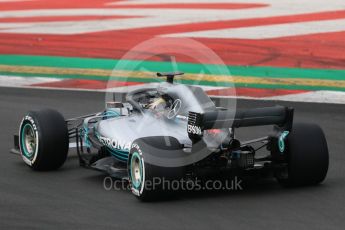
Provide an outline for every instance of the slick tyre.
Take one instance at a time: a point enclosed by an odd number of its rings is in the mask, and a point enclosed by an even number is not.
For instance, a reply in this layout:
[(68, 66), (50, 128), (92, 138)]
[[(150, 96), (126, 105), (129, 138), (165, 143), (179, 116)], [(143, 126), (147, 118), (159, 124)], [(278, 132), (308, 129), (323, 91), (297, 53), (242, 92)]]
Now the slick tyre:
[(49, 109), (38, 111), (30, 111), (22, 120), (19, 131), (19, 145), (21, 154), (24, 161), (28, 166), (35, 170), (54, 170), (60, 168), (66, 160), (69, 147), (69, 138), (67, 125), (63, 116), (57, 111)]
[(315, 185), (321, 183), (325, 178), (327, 174), (329, 162), (329, 156), (327, 144), (325, 136), (322, 130), (318, 125), (314, 124), (296, 123), (293, 127), (291, 133), (287, 136), (288, 152), (288, 174), (287, 178), (277, 180), (285, 186), (300, 186)]
[(148, 158), (153, 155), (167, 157), (166, 160), (169, 160), (169, 157), (180, 156), (184, 154), (182, 147), (178, 140), (172, 137), (147, 137), (135, 140), (132, 145), (130, 151), (128, 163), (128, 169), (129, 181), (132, 193), (141, 201), (150, 201), (163, 198), (168, 194), (171, 194), (173, 191), (178, 190), (178, 186), (174, 188), (168, 183), (173, 181), (177, 183), (182, 179), (185, 173), (185, 166), (177, 167), (163, 167), (147, 162)]

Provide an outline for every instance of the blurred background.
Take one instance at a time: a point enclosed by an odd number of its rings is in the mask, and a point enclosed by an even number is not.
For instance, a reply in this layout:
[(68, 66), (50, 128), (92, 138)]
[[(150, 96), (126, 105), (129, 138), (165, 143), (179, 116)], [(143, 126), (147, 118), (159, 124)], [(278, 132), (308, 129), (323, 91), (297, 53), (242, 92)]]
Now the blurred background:
[[(148, 49), (136, 49), (132, 59), (141, 60), (141, 69), (136, 70), (141, 77), (131, 76), (125, 68), (125, 80), (118, 76), (111, 86), (115, 91), (153, 81), (156, 79), (146, 72), (167, 71), (172, 70), (171, 57), (174, 56), (175, 68), (190, 74), (200, 73), (204, 65), (219, 65), (218, 61), (208, 58), (203, 60), (192, 46), (185, 52), (189, 55), (174, 54), (171, 49), (179, 50), (179, 46), (167, 47), (166, 51), (159, 44), (161, 40), (171, 39), (177, 41), (189, 38), (201, 43), (214, 52), (225, 64), (233, 77), (228, 79), (224, 76), (214, 76), (210, 73), (203, 71), (202, 79), (196, 83), (203, 86), (212, 96), (272, 99), (281, 100), (344, 103), (345, 79), (345, 4), (343, 0), (333, 0), (331, 4), (327, 1), (319, 0), (216, 0), (212, 1), (202, 0), (120, 0), (85, 0), (81, 1), (59, 0), (0, 0), (0, 86), (61, 88), (104, 91), (113, 69), (126, 53), (141, 43), (154, 38), (158, 48), (152, 46)], [(236, 91), (231, 90), (235, 85)]]

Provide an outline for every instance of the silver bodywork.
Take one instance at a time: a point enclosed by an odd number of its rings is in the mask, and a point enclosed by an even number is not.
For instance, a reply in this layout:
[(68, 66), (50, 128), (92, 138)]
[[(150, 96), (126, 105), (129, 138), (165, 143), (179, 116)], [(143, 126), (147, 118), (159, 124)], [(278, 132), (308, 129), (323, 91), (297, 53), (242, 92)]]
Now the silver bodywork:
[[(138, 112), (129, 111), (131, 106), (126, 109), (130, 112), (124, 114), (120, 114), (120, 109), (110, 109), (119, 114), (100, 120), (95, 124), (88, 128), (88, 130), (93, 130), (96, 137), (102, 144), (108, 147), (112, 154), (119, 160), (126, 161), (129, 150), (132, 142), (139, 138), (153, 136), (170, 136), (175, 138), (182, 144), (189, 147), (192, 144), (187, 132), (187, 117), (189, 111), (202, 113), (206, 111), (211, 111), (216, 109), (215, 105), (200, 87), (189, 86), (177, 84), (163, 83), (158, 84), (151, 84), (139, 90), (138, 93), (142, 93), (146, 91), (151, 92), (157, 92), (157, 95), (168, 95), (173, 98), (174, 102), (178, 102), (179, 109), (170, 108), (163, 114), (158, 114), (149, 109)], [(215, 148), (220, 143), (213, 137), (208, 141), (210, 145), (214, 142), (213, 144)], [(204, 136), (207, 140), (207, 135)], [(170, 115), (174, 112), (173, 116)], [(131, 94), (137, 94), (135, 92)], [(86, 122), (90, 120), (89, 118)]]
[(96, 127), (100, 136), (104, 137), (109, 138), (113, 141), (118, 142), (119, 149), (126, 150), (130, 151), (128, 148), (132, 142), (136, 139), (143, 137), (154, 136), (172, 136), (180, 140), (180, 143), (186, 144), (191, 142), (186, 132), (187, 128), (187, 121), (182, 119), (177, 118), (173, 120), (169, 120), (165, 118), (157, 118), (152, 114), (149, 113), (145, 114), (135, 114), (127, 116), (122, 116), (106, 120), (103, 120), (98, 123)]

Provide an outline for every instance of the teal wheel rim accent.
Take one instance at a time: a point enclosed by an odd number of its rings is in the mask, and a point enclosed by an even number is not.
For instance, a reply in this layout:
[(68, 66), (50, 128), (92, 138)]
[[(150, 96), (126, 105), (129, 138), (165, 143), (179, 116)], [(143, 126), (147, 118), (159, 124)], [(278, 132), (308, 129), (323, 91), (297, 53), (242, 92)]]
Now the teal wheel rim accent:
[(27, 158), (31, 160), (33, 157), (36, 151), (37, 146), (36, 145), (37, 141), (36, 140), (36, 132), (35, 132), (33, 127), (30, 123), (26, 123), (23, 127), (21, 131), (21, 147), (23, 155)]
[(134, 152), (132, 155), (130, 163), (130, 171), (131, 183), (134, 188), (139, 189), (142, 183), (143, 176), (142, 173), (142, 163), (140, 155), (139, 156), (138, 152)]

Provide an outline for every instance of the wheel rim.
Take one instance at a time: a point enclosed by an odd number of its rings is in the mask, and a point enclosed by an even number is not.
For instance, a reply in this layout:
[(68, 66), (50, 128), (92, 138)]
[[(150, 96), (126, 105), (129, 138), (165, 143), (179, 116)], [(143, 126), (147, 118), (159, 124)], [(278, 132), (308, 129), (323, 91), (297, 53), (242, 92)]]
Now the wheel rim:
[(134, 153), (133, 154), (131, 160), (131, 165), (130, 169), (131, 175), (131, 182), (133, 187), (135, 188), (139, 188), (141, 184), (142, 180), (142, 162), (140, 157), (138, 153), (136, 152)]
[(37, 140), (36, 133), (33, 128), (31, 124), (25, 124), (22, 129), (22, 133), (21, 134), (22, 138), (21, 143), (24, 156), (30, 159), (33, 157), (36, 150), (37, 145), (36, 147)]

